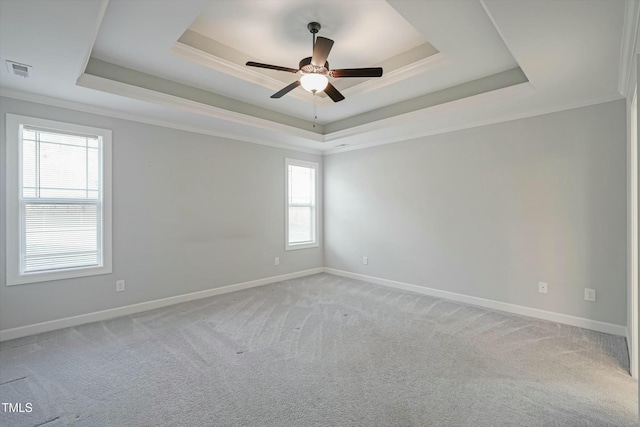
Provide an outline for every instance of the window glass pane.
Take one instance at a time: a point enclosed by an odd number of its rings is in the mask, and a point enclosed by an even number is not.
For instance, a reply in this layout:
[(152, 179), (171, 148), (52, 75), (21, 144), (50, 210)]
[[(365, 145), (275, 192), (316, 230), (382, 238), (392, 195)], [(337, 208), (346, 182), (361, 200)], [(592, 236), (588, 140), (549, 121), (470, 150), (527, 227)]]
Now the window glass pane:
[(99, 224), (98, 206), (94, 204), (26, 204), (24, 208), (25, 228), (25, 247), (24, 272), (30, 272), (44, 270), (91, 266), (99, 265), (100, 261), (98, 222)]
[(73, 196), (74, 192), (66, 193), (59, 193), (59, 190), (86, 190), (87, 172), (87, 151), (86, 147), (67, 145), (40, 143), (40, 180), (41, 197), (83, 197), (82, 192), (76, 192), (77, 196)]
[(27, 188), (23, 189), (23, 197), (26, 198), (35, 198), (36, 196), (36, 190), (33, 188)]
[[(100, 155), (99, 150), (94, 148), (88, 148), (87, 165), (87, 189), (89, 190), (99, 190), (99, 181), (100, 165), (99, 167)], [(97, 194), (97, 193), (89, 191), (90, 194)], [(86, 197), (91, 198), (91, 196), (89, 195)]]
[[(23, 209), (24, 256), (22, 266), (24, 272), (32, 272), (94, 266), (101, 266), (102, 260), (100, 235), (101, 231), (100, 199), (101, 145), (98, 137), (66, 133), (34, 128), (23, 128), (22, 152), (23, 196), (26, 200)], [(29, 203), (28, 198), (39, 199), (94, 199), (96, 203), (72, 203), (66, 200), (58, 204), (50, 203)]]
[(313, 212), (313, 208), (309, 207), (289, 207), (289, 243), (299, 243), (310, 242), (314, 240), (314, 237), (312, 233), (313, 217), (312, 219)]
[(36, 193), (35, 189), (36, 187), (36, 145), (34, 141), (25, 141), (23, 144), (23, 153), (22, 151), (23, 159), (22, 165), (23, 181), (23, 197), (35, 197)]
[(316, 191), (315, 187), (316, 183), (316, 168), (312, 165), (307, 165), (302, 162), (296, 165), (295, 161), (291, 161), (287, 167), (287, 199), (288, 205), (287, 209), (288, 223), (288, 245), (299, 245), (312, 244), (316, 242)]
[(64, 133), (53, 132), (53, 131), (38, 130), (37, 133), (38, 137), (41, 142), (53, 143), (84, 147), (87, 145), (87, 137)]
[(27, 128), (23, 132), (23, 197), (79, 199), (100, 199), (100, 139), (96, 137), (61, 133)]
[(314, 168), (290, 165), (289, 168), (289, 202), (292, 204), (302, 204), (311, 205), (315, 202), (313, 200), (315, 196), (315, 172)]
[(32, 129), (24, 128), (23, 131), (22, 136), (23, 140), (28, 140), (35, 141), (36, 136), (36, 131)]

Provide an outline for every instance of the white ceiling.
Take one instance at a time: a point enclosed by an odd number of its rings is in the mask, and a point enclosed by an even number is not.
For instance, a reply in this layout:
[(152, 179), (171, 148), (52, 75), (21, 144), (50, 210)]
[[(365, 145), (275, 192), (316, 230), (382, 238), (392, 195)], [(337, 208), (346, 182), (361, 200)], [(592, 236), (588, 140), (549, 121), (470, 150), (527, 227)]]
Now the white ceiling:
[(217, 2), (211, 2), (188, 28), (206, 37), (246, 54), (255, 60), (296, 68), (300, 59), (312, 55), (312, 37), (307, 28), (308, 23), (316, 20), (324, 23), (319, 34), (339, 42), (330, 57), (333, 68), (364, 67), (379, 63), (396, 55), (399, 49), (406, 51), (425, 43), (423, 37), (410, 25), (386, 1), (347, 1), (335, 2), (289, 1), (285, 0), (257, 2), (253, 0), (227, 2), (222, 8)]
[[(624, 57), (623, 40), (630, 37), (637, 26), (637, 19), (629, 26), (629, 11), (635, 12), (637, 1), (587, 0), (387, 0), (334, 1), (302, 0), (100, 0), (0, 0), (0, 59), (33, 65), (32, 77), (26, 79), (10, 76), (5, 66), (0, 67), (0, 94), (14, 97), (247, 141), (319, 152), (347, 150), (622, 98)], [(313, 20), (323, 24), (319, 34), (336, 41), (328, 58), (331, 68), (382, 66), (386, 72), (380, 79), (337, 79), (333, 83), (347, 98), (336, 104), (326, 97), (314, 97), (299, 87), (279, 100), (269, 96), (297, 78), (295, 74), (245, 67), (247, 59), (295, 68), (301, 59), (311, 54), (311, 36), (305, 25)], [(318, 114), (314, 128), (313, 108)]]

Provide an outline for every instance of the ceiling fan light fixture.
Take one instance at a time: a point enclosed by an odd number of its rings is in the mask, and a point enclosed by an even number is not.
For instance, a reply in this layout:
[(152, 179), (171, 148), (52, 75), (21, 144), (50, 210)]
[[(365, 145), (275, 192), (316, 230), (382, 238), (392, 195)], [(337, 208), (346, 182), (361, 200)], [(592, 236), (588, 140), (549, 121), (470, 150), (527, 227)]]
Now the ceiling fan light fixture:
[(315, 73), (310, 73), (306, 74), (303, 74), (300, 80), (302, 87), (306, 90), (312, 93), (322, 92), (326, 88), (328, 83), (328, 79), (326, 75)]
[(346, 98), (329, 82), (329, 77), (335, 78), (350, 77), (354, 78), (365, 77), (381, 77), (383, 73), (382, 67), (364, 68), (338, 69), (331, 70), (327, 61), (328, 56), (334, 43), (333, 40), (320, 36), (316, 37), (316, 33), (320, 30), (321, 26), (316, 22), (310, 22), (307, 27), (313, 36), (313, 51), (312, 56), (303, 58), (300, 62), (298, 69), (248, 61), (246, 66), (282, 71), (296, 74), (301, 73), (302, 77), (270, 96), (275, 99), (279, 98), (300, 86), (314, 95), (318, 92), (324, 92), (334, 102), (342, 101)]

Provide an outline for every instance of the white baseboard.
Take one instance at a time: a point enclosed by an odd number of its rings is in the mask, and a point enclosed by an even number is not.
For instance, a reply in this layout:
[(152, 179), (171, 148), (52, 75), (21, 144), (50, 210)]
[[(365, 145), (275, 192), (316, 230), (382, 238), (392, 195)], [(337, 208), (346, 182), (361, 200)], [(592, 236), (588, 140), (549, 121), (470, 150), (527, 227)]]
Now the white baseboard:
[(50, 331), (128, 315), (176, 304), (278, 282), (324, 272), (330, 274), (364, 281), (389, 287), (437, 297), (502, 311), (555, 322), (625, 337), (629, 342), (628, 329), (624, 326), (553, 312), (455, 293), (411, 284), (324, 267), (312, 269), (235, 284), (136, 304), (44, 322), (10, 329), (0, 330), (0, 341), (4, 341)]
[(624, 326), (553, 312), (497, 301), (451, 292), (391, 280), (359, 274), (326, 267), (322, 269), (326, 273), (372, 283), (389, 287), (460, 302), (506, 312), (555, 322), (606, 333), (626, 337), (628, 329)]
[(296, 278), (322, 273), (324, 268), (320, 267), (246, 282), (176, 296), (99, 311), (30, 325), (10, 329), (0, 330), (0, 341), (4, 341), (50, 331), (128, 315), (176, 304), (260, 286)]

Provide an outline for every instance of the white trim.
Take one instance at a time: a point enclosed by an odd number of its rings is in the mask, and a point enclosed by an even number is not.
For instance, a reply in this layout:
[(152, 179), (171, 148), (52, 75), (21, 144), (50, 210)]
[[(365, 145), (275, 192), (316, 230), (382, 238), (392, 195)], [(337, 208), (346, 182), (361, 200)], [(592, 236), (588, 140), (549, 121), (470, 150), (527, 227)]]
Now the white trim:
[[(173, 54), (224, 73), (232, 75), (255, 84), (264, 86), (269, 88), (278, 87), (283, 83), (281, 80), (263, 74), (246, 67), (247, 66), (237, 64), (181, 41), (177, 41), (170, 47), (169, 52)], [(185, 33), (193, 33), (189, 28)]]
[(632, 344), (631, 335), (631, 330), (629, 327), (625, 327), (625, 334), (624, 336), (626, 340), (628, 350), (629, 360), (630, 374), (632, 378), (637, 379), (637, 372), (634, 372), (634, 369), (633, 356), (631, 348)]
[(323, 141), (323, 135), (294, 126), (258, 117), (248, 114), (239, 113), (222, 107), (204, 103), (158, 91), (90, 74), (84, 73), (77, 80), (76, 85), (83, 87), (126, 97), (182, 110), (214, 118), (267, 130), (283, 132), (317, 142)]
[[(234, 63), (185, 43), (178, 41), (168, 50), (173, 54), (207, 67), (264, 87), (276, 91), (280, 90), (287, 83), (245, 66), (241, 66)], [(287, 96), (293, 97), (307, 103), (311, 103), (315, 101), (317, 105), (328, 105), (330, 101), (328, 97), (324, 98), (318, 96), (316, 99), (308, 95), (308, 92), (296, 91), (292, 91)]]
[(102, 0), (99, 9), (97, 16), (93, 25), (93, 31), (90, 38), (87, 40), (87, 44), (84, 57), (81, 68), (77, 71), (79, 71), (78, 75), (82, 75), (85, 71), (89, 61), (99, 32), (102, 25), (107, 8), (109, 4), (109, 0)]
[[(589, 99), (556, 107), (543, 108), (534, 111), (512, 114), (460, 124), (444, 128), (433, 129), (388, 137), (371, 142), (350, 144), (344, 147), (337, 147), (322, 152), (323, 156), (370, 148), (378, 146), (407, 141), (428, 136), (450, 133), (451, 132), (507, 122), (559, 112), (600, 104), (611, 102), (623, 99), (622, 95), (617, 94), (609, 96)], [(524, 94), (534, 87), (528, 83), (523, 83), (492, 92), (493, 96), (498, 91), (518, 91), (510, 93), (513, 95)], [(345, 138), (358, 136), (355, 132), (351, 134), (339, 135), (334, 138), (334, 134), (325, 134), (325, 141), (333, 144), (340, 143)], [(405, 123), (423, 120), (419, 115), (412, 115), (412, 121), (408, 119), (389, 124), (393, 126), (399, 126)], [(377, 131), (375, 128), (367, 129), (363, 128), (372, 126), (376, 123), (362, 125), (360, 133)], [(466, 99), (488, 95), (485, 93), (450, 102), (459, 102)], [(432, 109), (449, 105), (449, 102), (428, 108)], [(417, 110), (406, 114), (411, 115), (425, 110)], [(402, 116), (395, 116), (375, 122), (397, 118)], [(350, 131), (355, 128), (347, 128), (344, 132)]]
[[(388, 115), (372, 120), (362, 118), (372, 112), (361, 114), (360, 124), (347, 125), (337, 130), (332, 130), (333, 124), (350, 121), (354, 117), (326, 124), (324, 128), (325, 142), (336, 142), (344, 140), (350, 137), (356, 137), (366, 133), (381, 130), (386, 130), (392, 127), (418, 123), (425, 120), (425, 115), (429, 120), (434, 120), (433, 113), (441, 112), (445, 114), (451, 114), (452, 106), (460, 107), (463, 112), (465, 108), (474, 108), (478, 105), (487, 104), (491, 105), (501, 101), (536, 94), (535, 89), (531, 83), (527, 81), (516, 82), (499, 88), (487, 90), (484, 86), (481, 92), (469, 87), (477, 84), (477, 80), (414, 98), (413, 102), (420, 97), (422, 105), (401, 113)], [(518, 72), (516, 68), (498, 74)], [(411, 139), (411, 133), (405, 133), (406, 139)], [(387, 106), (379, 110), (389, 109), (394, 106)], [(453, 94), (453, 92), (465, 91), (463, 94), (459, 93)], [(402, 107), (402, 102), (394, 105)], [(485, 79), (492, 78), (496, 75), (485, 77)], [(420, 133), (421, 129), (413, 132)]]
[(534, 88), (536, 86), (531, 80), (531, 76), (527, 74), (514, 54), (514, 50), (509, 42), (509, 39), (505, 37), (501, 29), (490, 10), (487, 6), (484, 0), (479, 0), (481, 5), (499, 36), (509, 52), (516, 62), (518, 66), (526, 76), (528, 83), (529, 81)]
[[(168, 50), (173, 54), (210, 68), (272, 90), (280, 90), (283, 84), (287, 84), (285, 80), (280, 80), (246, 66), (237, 64), (214, 54), (201, 49), (183, 41), (178, 41)], [(438, 52), (406, 64), (384, 73), (381, 78), (367, 80), (352, 86), (340, 90), (345, 96), (354, 96), (370, 92), (430, 71), (447, 64), (448, 60), (442, 53)], [(324, 106), (334, 104), (328, 97), (310, 97), (306, 91), (292, 91), (286, 96), (291, 96), (309, 104), (314, 102), (318, 105)], [(192, 31), (187, 29), (187, 33)]]
[[(285, 158), (285, 246), (285, 251), (297, 250), (311, 248), (319, 247), (319, 228), (320, 218), (319, 214), (320, 186), (321, 177), (319, 163), (291, 158)], [(304, 243), (290, 244), (289, 239), (289, 165), (311, 168), (314, 172), (314, 188), (315, 193), (312, 207), (314, 211), (312, 221), (313, 219), (313, 242)]]
[(626, 337), (626, 326), (619, 325), (553, 312), (507, 303), (446, 291), (370, 276), (324, 267), (323, 272), (334, 275), (363, 281), (389, 287), (469, 304), (506, 312), (555, 322), (620, 336)]
[[(515, 114), (461, 124), (441, 129), (434, 129), (389, 137), (368, 143), (357, 143), (343, 147), (324, 150), (306, 148), (295, 145), (280, 143), (229, 133), (178, 124), (174, 122), (154, 120), (138, 115), (125, 113), (76, 101), (72, 101), (10, 89), (0, 88), (0, 96), (9, 98), (79, 111), (86, 113), (126, 120), (162, 127), (212, 136), (288, 150), (324, 156), (410, 140), (422, 137), (434, 135), (532, 117), (604, 103), (615, 101), (624, 98), (618, 94), (604, 97), (588, 99), (556, 107), (544, 108), (529, 112)], [(337, 135), (330, 133), (323, 136), (323, 147), (333, 144), (341, 144), (343, 139), (358, 135)], [(516, 86), (518, 90), (524, 93), (533, 89), (527, 82)], [(421, 121), (420, 115), (415, 115), (394, 125), (401, 125), (409, 121)], [(361, 133), (375, 131), (378, 129), (360, 128)], [(512, 86), (501, 90), (512, 89)], [(428, 109), (439, 107), (435, 106)]]
[(636, 44), (640, 15), (640, 5), (637, 0), (627, 0), (625, 6), (622, 41), (620, 50), (619, 65), (618, 90), (622, 95), (627, 96), (631, 80), (634, 56), (636, 48)]
[[(323, 150), (306, 148), (294, 145), (269, 141), (246, 136), (178, 124), (174, 122), (154, 120), (138, 115), (125, 113), (76, 101), (72, 101), (10, 89), (0, 88), (0, 96), (9, 98), (79, 111), (86, 113), (127, 120), (167, 128), (223, 138), (238, 141), (294, 151), (324, 156), (350, 151), (371, 148), (377, 146), (401, 142), (423, 137), (494, 124), (584, 107), (624, 99), (618, 94), (604, 97), (587, 99), (561, 106), (538, 109), (534, 111), (503, 116), (456, 125), (440, 129), (434, 129), (393, 136), (382, 139), (373, 138), (375, 142), (349, 144), (348, 137), (358, 136), (349, 134), (339, 135), (332, 133), (324, 135), (323, 140), (326, 144), (321, 144), (323, 148), (329, 145), (340, 144), (347, 137), (348, 146)], [(529, 92), (534, 88), (527, 83), (516, 85), (518, 91)], [(418, 114), (402, 122), (395, 123), (396, 127), (410, 121), (418, 121), (422, 120)], [(360, 133), (371, 132), (378, 130), (373, 128), (360, 128)], [(438, 108), (437, 105), (428, 109)], [(503, 90), (514, 88), (510, 87)]]
[[(107, 129), (7, 113), (6, 118), (6, 225), (6, 285), (10, 286), (97, 275), (112, 273), (112, 131)], [(21, 128), (26, 125), (82, 134), (88, 134), (100, 136), (102, 145), (101, 153), (102, 157), (101, 169), (102, 195), (101, 205), (102, 209), (102, 262), (100, 266), (28, 273), (24, 273), (20, 263), (23, 251), (22, 243), (23, 221), (20, 213), (21, 193)]]
[(628, 130), (629, 138), (629, 167), (628, 171), (629, 175), (629, 209), (630, 229), (628, 234), (629, 238), (629, 256), (628, 260), (629, 266), (630, 305), (630, 325), (628, 325), (627, 338), (628, 349), (630, 360), (630, 370), (632, 377), (638, 378), (638, 274), (638, 144), (637, 121), (638, 108), (637, 107), (637, 85), (635, 85), (630, 106), (630, 113)]
[(36, 334), (93, 322), (97, 322), (181, 303), (237, 291), (315, 274), (322, 273), (322, 267), (310, 269), (231, 285), (170, 297), (85, 314), (4, 330), (0, 330), (0, 342)]
[(19, 327), (0, 330), (0, 342), (45, 332), (128, 315), (176, 304), (223, 294), (321, 273), (325, 273), (363, 281), (389, 287), (460, 302), (492, 309), (555, 322), (625, 337), (629, 335), (625, 326), (603, 322), (501, 302), (395, 281), (324, 267), (315, 268), (211, 289), (110, 309)]
[(426, 73), (448, 64), (449, 62), (446, 57), (440, 52), (439, 52), (416, 61), (384, 73), (382, 77), (374, 79), (370, 79), (351, 87), (341, 90), (344, 95), (352, 97), (373, 91), (410, 78)]
[(75, 101), (65, 100), (59, 98), (19, 91), (11, 89), (0, 88), (0, 96), (18, 100), (62, 108), (119, 119), (125, 120), (167, 128), (228, 139), (238, 141), (294, 151), (318, 155), (322, 155), (322, 150), (309, 149), (297, 146), (281, 143), (267, 141), (260, 139), (195, 127), (183, 125), (173, 122), (162, 120), (155, 120), (142, 116), (126, 113)]

